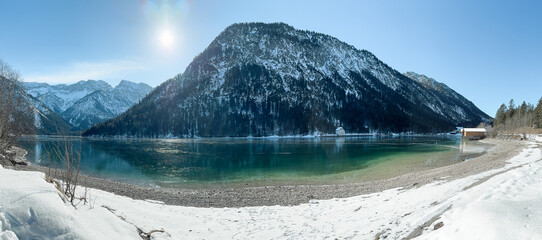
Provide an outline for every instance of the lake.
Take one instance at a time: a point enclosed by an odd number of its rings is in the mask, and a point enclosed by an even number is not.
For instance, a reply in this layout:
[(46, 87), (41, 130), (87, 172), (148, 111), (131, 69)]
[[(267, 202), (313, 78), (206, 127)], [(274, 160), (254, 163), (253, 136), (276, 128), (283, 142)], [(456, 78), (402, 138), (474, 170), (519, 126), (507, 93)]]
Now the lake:
[[(454, 164), (483, 153), (490, 146), (474, 141), (462, 141), (458, 136), (418, 136), (382, 137), (368, 136), (363, 137), (319, 138), (251, 138), (185, 139), (95, 139), (73, 137), (66, 140), (67, 144), (71, 144), (81, 155), (81, 172), (87, 175), (144, 186), (190, 188), (236, 186), (254, 186), (288, 184), (318, 184), (343, 183), (384, 179), (407, 173)], [(59, 166), (58, 160), (50, 154), (57, 145), (64, 142), (62, 138), (46, 137), (25, 137), (19, 142), (20, 146), (28, 151), (27, 159), (34, 164), (52, 167)]]

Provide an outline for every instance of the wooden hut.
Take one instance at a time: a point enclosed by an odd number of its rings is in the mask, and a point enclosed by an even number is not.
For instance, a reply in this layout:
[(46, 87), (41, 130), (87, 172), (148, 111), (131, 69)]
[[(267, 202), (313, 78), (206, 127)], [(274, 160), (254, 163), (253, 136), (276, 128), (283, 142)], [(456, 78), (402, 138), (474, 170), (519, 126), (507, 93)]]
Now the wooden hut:
[(487, 136), (487, 132), (485, 128), (465, 128), (461, 130), (462, 136), (464, 138), (470, 140), (477, 140), (485, 138)]

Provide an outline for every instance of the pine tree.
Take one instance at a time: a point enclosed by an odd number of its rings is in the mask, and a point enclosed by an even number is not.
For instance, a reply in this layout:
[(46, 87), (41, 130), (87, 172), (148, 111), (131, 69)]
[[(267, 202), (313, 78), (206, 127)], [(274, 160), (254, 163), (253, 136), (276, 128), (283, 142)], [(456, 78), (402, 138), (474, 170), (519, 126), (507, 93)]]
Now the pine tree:
[(507, 121), (512, 120), (512, 119), (515, 114), (516, 109), (514, 100), (512, 98), (509, 103), (508, 110), (506, 112), (506, 117), (505, 121)]
[(505, 104), (502, 104), (498, 110), (495, 117), (494, 124), (495, 126), (502, 125), (505, 123), (506, 117), (506, 113), (508, 110)]
[(534, 109), (533, 114), (533, 125), (536, 125), (537, 128), (542, 128), (542, 99), (541, 97), (536, 108)]
[(528, 111), (528, 107), (525, 101), (523, 101), (523, 102), (519, 108), (519, 113), (521, 117), (527, 116), (526, 115)]

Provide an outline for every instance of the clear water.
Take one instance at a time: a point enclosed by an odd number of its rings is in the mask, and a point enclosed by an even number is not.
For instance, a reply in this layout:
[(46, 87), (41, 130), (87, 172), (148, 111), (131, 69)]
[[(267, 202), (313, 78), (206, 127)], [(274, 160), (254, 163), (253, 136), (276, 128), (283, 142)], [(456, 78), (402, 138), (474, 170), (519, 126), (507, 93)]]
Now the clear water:
[[(168, 187), (208, 187), (246, 185), (303, 184), (340, 183), (383, 179), (411, 172), (453, 164), (486, 151), (488, 146), (475, 142), (462, 142), (460, 138), (443, 136), (419, 137), (374, 137), (333, 138), (289, 138), (267, 139), (233, 139), (229, 138), (213, 139), (101, 139), (69, 138), (67, 142), (81, 153), (81, 172), (87, 175), (140, 185)], [(59, 163), (49, 153), (64, 140), (58, 138), (38, 137), (21, 139), (20, 145), (29, 152), (27, 157), (32, 163), (44, 166), (57, 167)]]

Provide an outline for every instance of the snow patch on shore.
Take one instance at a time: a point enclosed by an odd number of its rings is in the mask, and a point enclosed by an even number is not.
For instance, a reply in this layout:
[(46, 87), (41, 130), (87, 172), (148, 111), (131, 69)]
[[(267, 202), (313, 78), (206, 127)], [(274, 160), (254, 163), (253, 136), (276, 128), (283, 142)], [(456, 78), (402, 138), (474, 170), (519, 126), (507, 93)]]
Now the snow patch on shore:
[(40, 172), (32, 172), (8, 170), (0, 167), (0, 215), (0, 239), (101, 239), (139, 239), (136, 229), (131, 225), (122, 221), (97, 204), (94, 209), (87, 205), (81, 205), (76, 209), (64, 200), (53, 185), (45, 181), (45, 175)]
[(440, 221), (444, 223), (442, 228), (422, 236), (423, 239), (542, 239), (542, 191), (542, 158), (541, 149), (534, 144), (530, 144), (529, 148), (524, 150), (520, 155), (509, 160), (508, 171), (491, 178), (484, 183), (460, 193), (449, 202), (455, 206), (442, 215)]

